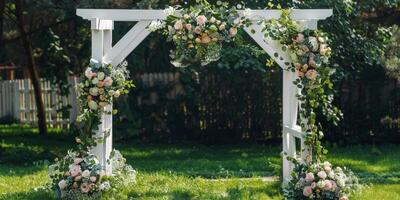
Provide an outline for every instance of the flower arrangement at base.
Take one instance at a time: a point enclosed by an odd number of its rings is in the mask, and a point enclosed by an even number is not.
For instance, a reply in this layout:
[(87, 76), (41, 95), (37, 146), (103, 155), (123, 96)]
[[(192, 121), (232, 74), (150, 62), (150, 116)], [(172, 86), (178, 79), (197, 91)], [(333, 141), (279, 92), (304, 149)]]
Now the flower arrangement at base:
[(59, 198), (66, 199), (98, 199), (108, 193), (111, 195), (119, 188), (123, 187), (135, 182), (136, 172), (131, 166), (126, 164), (125, 160), (117, 150), (114, 150), (111, 156), (110, 161), (113, 167), (113, 174), (108, 176), (102, 168), (97, 158), (92, 154), (85, 152), (80, 153), (73, 151), (69, 151), (65, 157), (59, 160), (56, 160), (55, 164), (49, 166), (49, 174), (51, 181), (51, 188), (56, 190)]
[(310, 165), (302, 164), (297, 164), (292, 174), (292, 178), (288, 184), (289, 185), (284, 186), (283, 191), (286, 200), (305, 200), (309, 199), (316, 200), (348, 200), (351, 193), (359, 189), (360, 188), (357, 177), (349, 170), (338, 167), (333, 168), (330, 162), (322, 162), (324, 163), (308, 164)]
[(198, 0), (196, 5), (189, 8), (184, 8), (178, 7), (176, 8), (170, 7), (164, 10), (167, 16), (166, 21), (153, 21), (148, 28), (151, 31), (157, 31), (166, 36), (168, 41), (172, 41), (175, 46), (175, 49), (171, 51), (172, 64), (177, 67), (185, 67), (192, 63), (196, 64), (199, 63), (203, 66), (211, 62), (219, 59), (223, 43), (232, 41), (232, 40), (237, 34), (239, 28), (249, 22), (244, 17), (240, 17), (235, 7), (229, 7), (228, 3), (217, 2), (217, 5), (212, 5), (205, 0)]

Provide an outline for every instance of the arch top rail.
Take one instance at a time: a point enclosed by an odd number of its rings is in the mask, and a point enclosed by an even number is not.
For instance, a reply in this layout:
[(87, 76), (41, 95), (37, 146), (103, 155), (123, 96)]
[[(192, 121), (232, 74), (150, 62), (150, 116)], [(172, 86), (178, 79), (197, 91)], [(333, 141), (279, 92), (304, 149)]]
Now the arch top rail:
[[(166, 15), (163, 10), (148, 10), (126, 9), (77, 9), (76, 14), (84, 19), (88, 20), (95, 19), (105, 20), (122, 21), (140, 21), (155, 20), (159, 19), (162, 20), (166, 18)], [(330, 17), (333, 13), (332, 9), (293, 9), (291, 14), (293, 20), (303, 21), (312, 20), (322, 20)], [(252, 10), (248, 11), (244, 10), (238, 10), (243, 16), (246, 11), (246, 15), (252, 20), (256, 21), (258, 20), (278, 18), (282, 15), (280, 10)]]

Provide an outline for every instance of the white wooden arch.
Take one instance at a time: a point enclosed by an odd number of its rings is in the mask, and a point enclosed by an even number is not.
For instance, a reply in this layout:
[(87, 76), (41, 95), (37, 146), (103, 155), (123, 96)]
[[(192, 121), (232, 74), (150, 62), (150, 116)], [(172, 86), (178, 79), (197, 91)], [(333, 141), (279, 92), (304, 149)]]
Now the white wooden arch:
[[(154, 20), (161, 20), (166, 19), (166, 15), (163, 10), (137, 10), (115, 9), (77, 9), (77, 15), (87, 20), (91, 20), (92, 44), (92, 58), (102, 62), (109, 63), (115, 66), (123, 61), (151, 32), (147, 29), (148, 25)], [(311, 154), (304, 143), (305, 136), (297, 122), (298, 109), (299, 105), (296, 95), (299, 91), (293, 83), (296, 78), (296, 73), (287, 70), (283, 70), (282, 124), (283, 152), (282, 174), (284, 183), (290, 179), (290, 173), (293, 168), (293, 164), (287, 160), (285, 155), (293, 157), (298, 156), (303, 160), (307, 158)], [(244, 15), (251, 20), (254, 24), (244, 29), (255, 41), (265, 51), (284, 69), (286, 69), (291, 60), (287, 52), (282, 51), (281, 45), (277, 42), (267, 37), (261, 32), (262, 28), (257, 22), (267, 19), (278, 19), (281, 15), (281, 11), (277, 10), (254, 10), (248, 11), (240, 10), (239, 14)], [(102, 122), (97, 133), (96, 137), (104, 138), (104, 142), (98, 145), (93, 149), (93, 153), (98, 156), (100, 162), (108, 174), (112, 173), (111, 166), (107, 161), (112, 150), (112, 116), (105, 114), (102, 118)], [(302, 10), (296, 9), (291, 12), (292, 19), (298, 21), (303, 29), (317, 29), (317, 24), (318, 20), (322, 20), (332, 15), (332, 9), (308, 9)], [(112, 45), (112, 32), (115, 21), (138, 21), (115, 45)], [(296, 137), (300, 140), (300, 147), (303, 151), (296, 153)], [(112, 110), (112, 106), (107, 106), (106, 110)], [(104, 133), (110, 133), (105, 136)]]

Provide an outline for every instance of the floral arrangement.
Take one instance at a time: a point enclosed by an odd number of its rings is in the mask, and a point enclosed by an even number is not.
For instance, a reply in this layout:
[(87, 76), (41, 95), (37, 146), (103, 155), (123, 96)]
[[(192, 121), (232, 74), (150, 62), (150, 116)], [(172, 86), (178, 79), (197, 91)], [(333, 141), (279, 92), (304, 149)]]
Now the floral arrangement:
[(177, 67), (185, 67), (192, 63), (199, 63), (203, 66), (211, 62), (219, 59), (223, 41), (224, 42), (230, 42), (237, 34), (240, 27), (244, 26), (248, 22), (244, 17), (240, 17), (235, 7), (229, 7), (229, 3), (218, 1), (216, 5), (211, 5), (205, 0), (198, 0), (196, 5), (190, 8), (170, 7), (164, 10), (167, 16), (166, 21), (153, 21), (148, 28), (151, 31), (159, 31), (164, 35), (166, 35), (168, 41), (172, 41), (176, 48), (171, 52), (172, 64)]
[(283, 190), (285, 199), (290, 200), (299, 200), (304, 199), (323, 200), (329, 199), (336, 200), (348, 200), (351, 193), (359, 189), (358, 180), (350, 170), (340, 168), (340, 167), (333, 168), (330, 162), (322, 162), (324, 163), (319, 163), (307, 165), (297, 165), (291, 180), (287, 186)]
[(128, 93), (128, 89), (134, 86), (132, 81), (128, 80), (129, 76), (129, 72), (126, 68), (128, 62), (124, 62), (115, 67), (110, 64), (100, 63), (96, 59), (91, 59), (89, 65), (84, 73), (84, 77), (78, 85), (78, 98), (80, 106), (80, 114), (77, 119), (78, 122), (82, 122), (84, 125), (79, 138), (76, 140), (80, 149), (89, 148), (96, 145), (96, 143), (101, 142), (103, 138), (97, 138), (93, 137), (95, 131), (97, 130), (101, 120), (101, 116), (105, 113), (108, 114), (115, 113), (118, 111), (108, 109), (108, 105), (111, 105), (114, 99), (119, 97), (123, 94)]
[(81, 107), (81, 113), (78, 117), (78, 121), (88, 121), (90, 117), (94, 115), (99, 116), (104, 113), (105, 107), (111, 104), (114, 98), (118, 98), (122, 94), (127, 94), (129, 88), (133, 87), (132, 81), (127, 80), (129, 77), (129, 73), (126, 68), (127, 64), (126, 62), (114, 67), (110, 64), (100, 63), (95, 59), (91, 59), (90, 62), (89, 67), (85, 70), (83, 80), (79, 83), (78, 88), (79, 99)]
[(113, 100), (123, 94), (127, 93), (129, 88), (133, 87), (132, 81), (126, 80), (130, 77), (126, 68), (127, 64), (126, 62), (114, 67), (109, 64), (101, 63), (91, 58), (89, 66), (84, 72), (84, 76), (78, 87), (78, 98), (80, 105), (80, 114), (77, 121), (83, 123), (80, 136), (75, 139), (78, 144), (78, 151), (74, 151), (70, 150), (66, 156), (61, 159), (56, 159), (56, 163), (49, 167), (49, 174), (51, 181), (49, 188), (55, 189), (59, 197), (65, 199), (97, 199), (106, 194), (117, 196), (116, 189), (127, 185), (135, 181), (136, 173), (131, 166), (126, 164), (126, 161), (119, 152), (115, 150), (112, 152), (108, 162), (111, 162), (112, 170), (112, 174), (106, 174), (95, 155), (90, 153), (93, 146), (102, 141), (103, 138), (95, 138), (94, 134), (101, 122), (101, 118), (103, 114), (117, 113), (106, 108), (112, 104)]
[(65, 157), (59, 160), (56, 160), (55, 164), (49, 166), (49, 174), (51, 181), (50, 187), (56, 190), (59, 197), (65, 199), (98, 199), (106, 192), (112, 193), (112, 188), (119, 187), (124, 184), (125, 185), (135, 182), (136, 173), (131, 166), (127, 165), (125, 161), (126, 161), (118, 151), (114, 150), (110, 159), (113, 167), (113, 174), (108, 177), (97, 159), (96, 156), (86, 152), (81, 152), (69, 151)]
[(305, 31), (297, 34), (293, 39), (293, 43), (288, 46), (288, 47), (291, 52), (291, 58), (295, 69), (300, 79), (314, 80), (317, 75), (317, 67), (321, 66), (321, 64), (328, 64), (330, 55), (331, 55), (331, 50), (328, 46), (326, 42), (329, 39), (317, 31), (309, 30)]
[(282, 50), (288, 52), (292, 60), (292, 64), (287, 63), (288, 67), (287, 69), (296, 72), (298, 76), (297, 80), (293, 82), (301, 91), (297, 96), (301, 103), (301, 107), (299, 113), (301, 118), (300, 123), (303, 132), (309, 133), (306, 140), (306, 144), (311, 147), (313, 153), (312, 160), (318, 163), (327, 151), (323, 147), (320, 140), (323, 136), (322, 128), (317, 120), (317, 111), (321, 111), (326, 119), (335, 125), (340, 119), (342, 115), (339, 109), (332, 104), (334, 96), (333, 84), (331, 78), (335, 70), (329, 66), (329, 59), (331, 55), (331, 49), (328, 45), (329, 40), (327, 36), (322, 32), (314, 30), (301, 30), (300, 25), (291, 19), (291, 10), (287, 10), (279, 8), (282, 12), (280, 19), (273, 19), (260, 22), (264, 25), (263, 32), (266, 36), (271, 38), (280, 42), (282, 46)]

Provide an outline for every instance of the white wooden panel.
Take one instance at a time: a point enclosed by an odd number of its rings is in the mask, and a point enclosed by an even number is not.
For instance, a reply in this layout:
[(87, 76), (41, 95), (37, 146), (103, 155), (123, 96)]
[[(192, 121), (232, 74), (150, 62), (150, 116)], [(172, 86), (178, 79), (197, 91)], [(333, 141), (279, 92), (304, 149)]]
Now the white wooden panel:
[(114, 66), (118, 65), (151, 33), (145, 28), (152, 22), (150, 21), (140, 21), (133, 27), (128, 32), (125, 36), (118, 41), (116, 45), (107, 51), (106, 52), (104, 57), (104, 61), (108, 63), (110, 63)]
[(111, 20), (107, 20), (95, 18), (96, 19), (91, 19), (91, 29), (102, 30), (112, 30), (114, 27), (113, 21)]
[(267, 52), (270, 56), (281, 68), (285, 69), (290, 65), (291, 61), (289, 54), (286, 52), (282, 51), (282, 45), (277, 41), (275, 41), (270, 38), (266, 38), (262, 32), (262, 25), (256, 24), (252, 24), (251, 26), (243, 28), (245, 29), (245, 30), (265, 52)]
[[(283, 104), (282, 102), (283, 107), (282, 112), (283, 117), (282, 121), (283, 123), (283, 127), (286, 127), (294, 129), (297, 128), (298, 101), (296, 95), (298, 91), (297, 87), (292, 83), (297, 77), (295, 72), (284, 70), (283, 73), (283, 94), (282, 98)], [(283, 133), (283, 151), (287, 153), (289, 156), (295, 151), (295, 147), (293, 147), (294, 138), (289, 135), (284, 128)], [(293, 167), (293, 163), (287, 160), (285, 156), (283, 158), (283, 183), (286, 184), (290, 179), (290, 173)]]
[[(90, 20), (95, 18), (102, 19), (118, 21), (137, 21), (148, 20), (165, 19), (166, 15), (163, 10), (154, 10), (116, 9), (77, 9), (76, 14), (82, 18)], [(325, 19), (332, 15), (332, 9), (294, 9), (292, 12), (292, 19), (296, 20)], [(248, 17), (252, 20), (259, 20), (266, 19), (279, 18), (282, 12), (278, 10), (251, 10)], [(238, 11), (242, 13), (248, 11)]]

